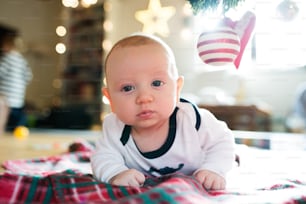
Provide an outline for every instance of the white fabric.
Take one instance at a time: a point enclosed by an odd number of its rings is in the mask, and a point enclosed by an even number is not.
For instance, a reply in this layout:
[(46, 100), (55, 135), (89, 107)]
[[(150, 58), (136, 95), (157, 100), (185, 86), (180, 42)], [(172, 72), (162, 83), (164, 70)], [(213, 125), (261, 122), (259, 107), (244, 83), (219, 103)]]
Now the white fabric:
[(9, 107), (15, 108), (19, 108), (23, 107), (26, 89), (26, 86), (32, 78), (32, 73), (26, 61), (21, 54), (15, 51), (11, 51), (0, 58), (0, 95), (5, 96)]
[[(185, 166), (178, 171), (191, 176), (197, 169), (207, 169), (215, 172), (224, 177), (228, 171), (232, 168), (234, 161), (234, 139), (231, 131), (224, 122), (219, 121), (209, 112), (203, 109), (199, 109), (201, 117), (201, 125), (198, 132), (195, 127), (196, 119), (195, 112), (191, 104), (187, 103), (179, 103), (178, 107), (179, 109), (176, 116), (177, 126), (176, 134), (174, 142), (169, 150), (164, 154), (159, 157), (151, 159), (145, 158), (139, 151), (131, 136), (125, 146), (120, 141), (123, 129), (125, 125), (112, 113), (105, 118), (103, 126), (103, 134), (97, 142), (97, 147), (91, 159), (94, 176), (101, 181), (107, 182), (115, 175), (125, 170), (132, 168), (139, 170), (148, 175), (150, 167), (158, 169), (171, 168), (177, 169), (181, 163)], [(150, 175), (159, 176), (155, 171)]]

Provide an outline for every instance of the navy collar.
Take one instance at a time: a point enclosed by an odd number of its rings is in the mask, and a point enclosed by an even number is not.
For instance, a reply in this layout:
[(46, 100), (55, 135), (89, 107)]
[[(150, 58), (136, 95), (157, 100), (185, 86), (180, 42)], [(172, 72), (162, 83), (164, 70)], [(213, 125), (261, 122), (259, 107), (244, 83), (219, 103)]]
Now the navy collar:
[[(176, 107), (169, 119), (169, 127), (167, 139), (165, 143), (158, 149), (150, 152), (146, 152), (144, 153), (140, 151), (139, 151), (143, 156), (149, 159), (152, 159), (160, 156), (166, 153), (171, 147), (174, 141), (176, 133), (176, 127), (177, 125), (176, 120), (176, 116), (178, 109), (178, 107)], [(126, 124), (122, 132), (122, 134), (120, 140), (122, 144), (122, 145), (126, 145), (130, 137), (131, 130), (131, 126)]]

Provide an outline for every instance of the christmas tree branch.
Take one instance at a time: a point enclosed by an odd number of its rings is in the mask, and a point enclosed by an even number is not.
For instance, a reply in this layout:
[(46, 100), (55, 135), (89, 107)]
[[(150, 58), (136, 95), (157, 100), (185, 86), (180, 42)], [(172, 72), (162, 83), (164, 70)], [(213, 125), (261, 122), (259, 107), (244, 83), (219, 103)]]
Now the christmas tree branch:
[(222, 2), (222, 6), (223, 12), (224, 13), (230, 9), (236, 7), (239, 3), (245, 1), (243, 0), (188, 0), (195, 14), (199, 13), (200, 12), (204, 12), (208, 10), (216, 10), (219, 6), (220, 2)]

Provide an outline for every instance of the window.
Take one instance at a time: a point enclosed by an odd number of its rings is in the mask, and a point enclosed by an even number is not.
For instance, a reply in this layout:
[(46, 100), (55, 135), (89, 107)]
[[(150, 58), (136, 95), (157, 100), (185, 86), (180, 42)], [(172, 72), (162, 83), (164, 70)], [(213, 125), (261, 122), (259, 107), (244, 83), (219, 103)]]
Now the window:
[[(253, 37), (249, 40), (248, 44), (244, 52), (240, 67), (247, 67), (266, 68), (289, 69), (304, 66), (306, 65), (306, 2), (302, 0), (261, 0), (259, 1), (247, 0), (237, 8), (226, 13), (226, 16), (230, 17), (233, 21), (239, 20), (242, 15), (248, 10), (252, 9), (256, 15), (256, 25), (253, 33)], [(199, 33), (201, 32), (199, 28), (203, 28), (203, 25), (207, 26), (218, 22), (220, 14), (213, 13), (203, 16), (195, 18), (195, 32)], [(251, 64), (255, 66), (248, 66)]]
[[(256, 7), (256, 11), (257, 21), (255, 31), (256, 45), (256, 65), (261, 66), (275, 68), (293, 68), (306, 65), (306, 19), (305, 10), (306, 4), (302, 1), (298, 2), (298, 1), (293, 2), (289, 7), (280, 10), (280, 5), (289, 0), (279, 1), (266, 1), (257, 2)], [(287, 19), (290, 13), (294, 16), (293, 19)], [(296, 8), (292, 7), (296, 4)]]

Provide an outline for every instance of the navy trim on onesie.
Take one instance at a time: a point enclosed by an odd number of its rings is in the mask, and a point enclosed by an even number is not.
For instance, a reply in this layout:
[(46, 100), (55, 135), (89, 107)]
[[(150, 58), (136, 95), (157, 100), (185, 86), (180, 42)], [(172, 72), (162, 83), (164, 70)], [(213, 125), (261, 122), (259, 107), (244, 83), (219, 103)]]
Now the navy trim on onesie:
[[(176, 125), (177, 127), (176, 119), (176, 115), (179, 108), (177, 107), (176, 107), (169, 120), (169, 129), (167, 139), (165, 143), (158, 149), (154, 151), (148, 152), (142, 153), (144, 152), (138, 151), (146, 158), (151, 159), (159, 157), (166, 153), (171, 147), (174, 141), (176, 133)], [(129, 139), (131, 132), (131, 126), (129, 125), (125, 125), (120, 139), (122, 145), (126, 145)], [(195, 126), (196, 130), (198, 130), (201, 124), (201, 118), (198, 110), (196, 106), (192, 103), (187, 100), (183, 99), (180, 99), (180, 102), (189, 103), (192, 105), (196, 115), (196, 122)]]
[[(170, 117), (169, 122), (169, 129), (167, 139), (165, 143), (158, 149), (154, 151), (148, 152), (142, 153), (144, 152), (138, 151), (146, 158), (151, 159), (159, 157), (166, 153), (171, 147), (175, 139), (176, 131), (176, 114), (178, 110), (177, 106), (174, 111)], [(120, 140), (123, 145), (125, 145), (128, 141), (130, 136), (131, 130), (131, 126), (129, 125), (125, 125)]]
[(180, 102), (190, 103), (195, 111), (196, 117), (196, 124), (195, 126), (196, 130), (199, 130), (201, 123), (201, 119), (200, 114), (197, 108), (194, 104), (187, 100), (182, 98), (180, 98)]
[(128, 142), (128, 141), (130, 134), (131, 130), (131, 126), (129, 125), (125, 125), (121, 136), (120, 140), (123, 146), (124, 145)]

